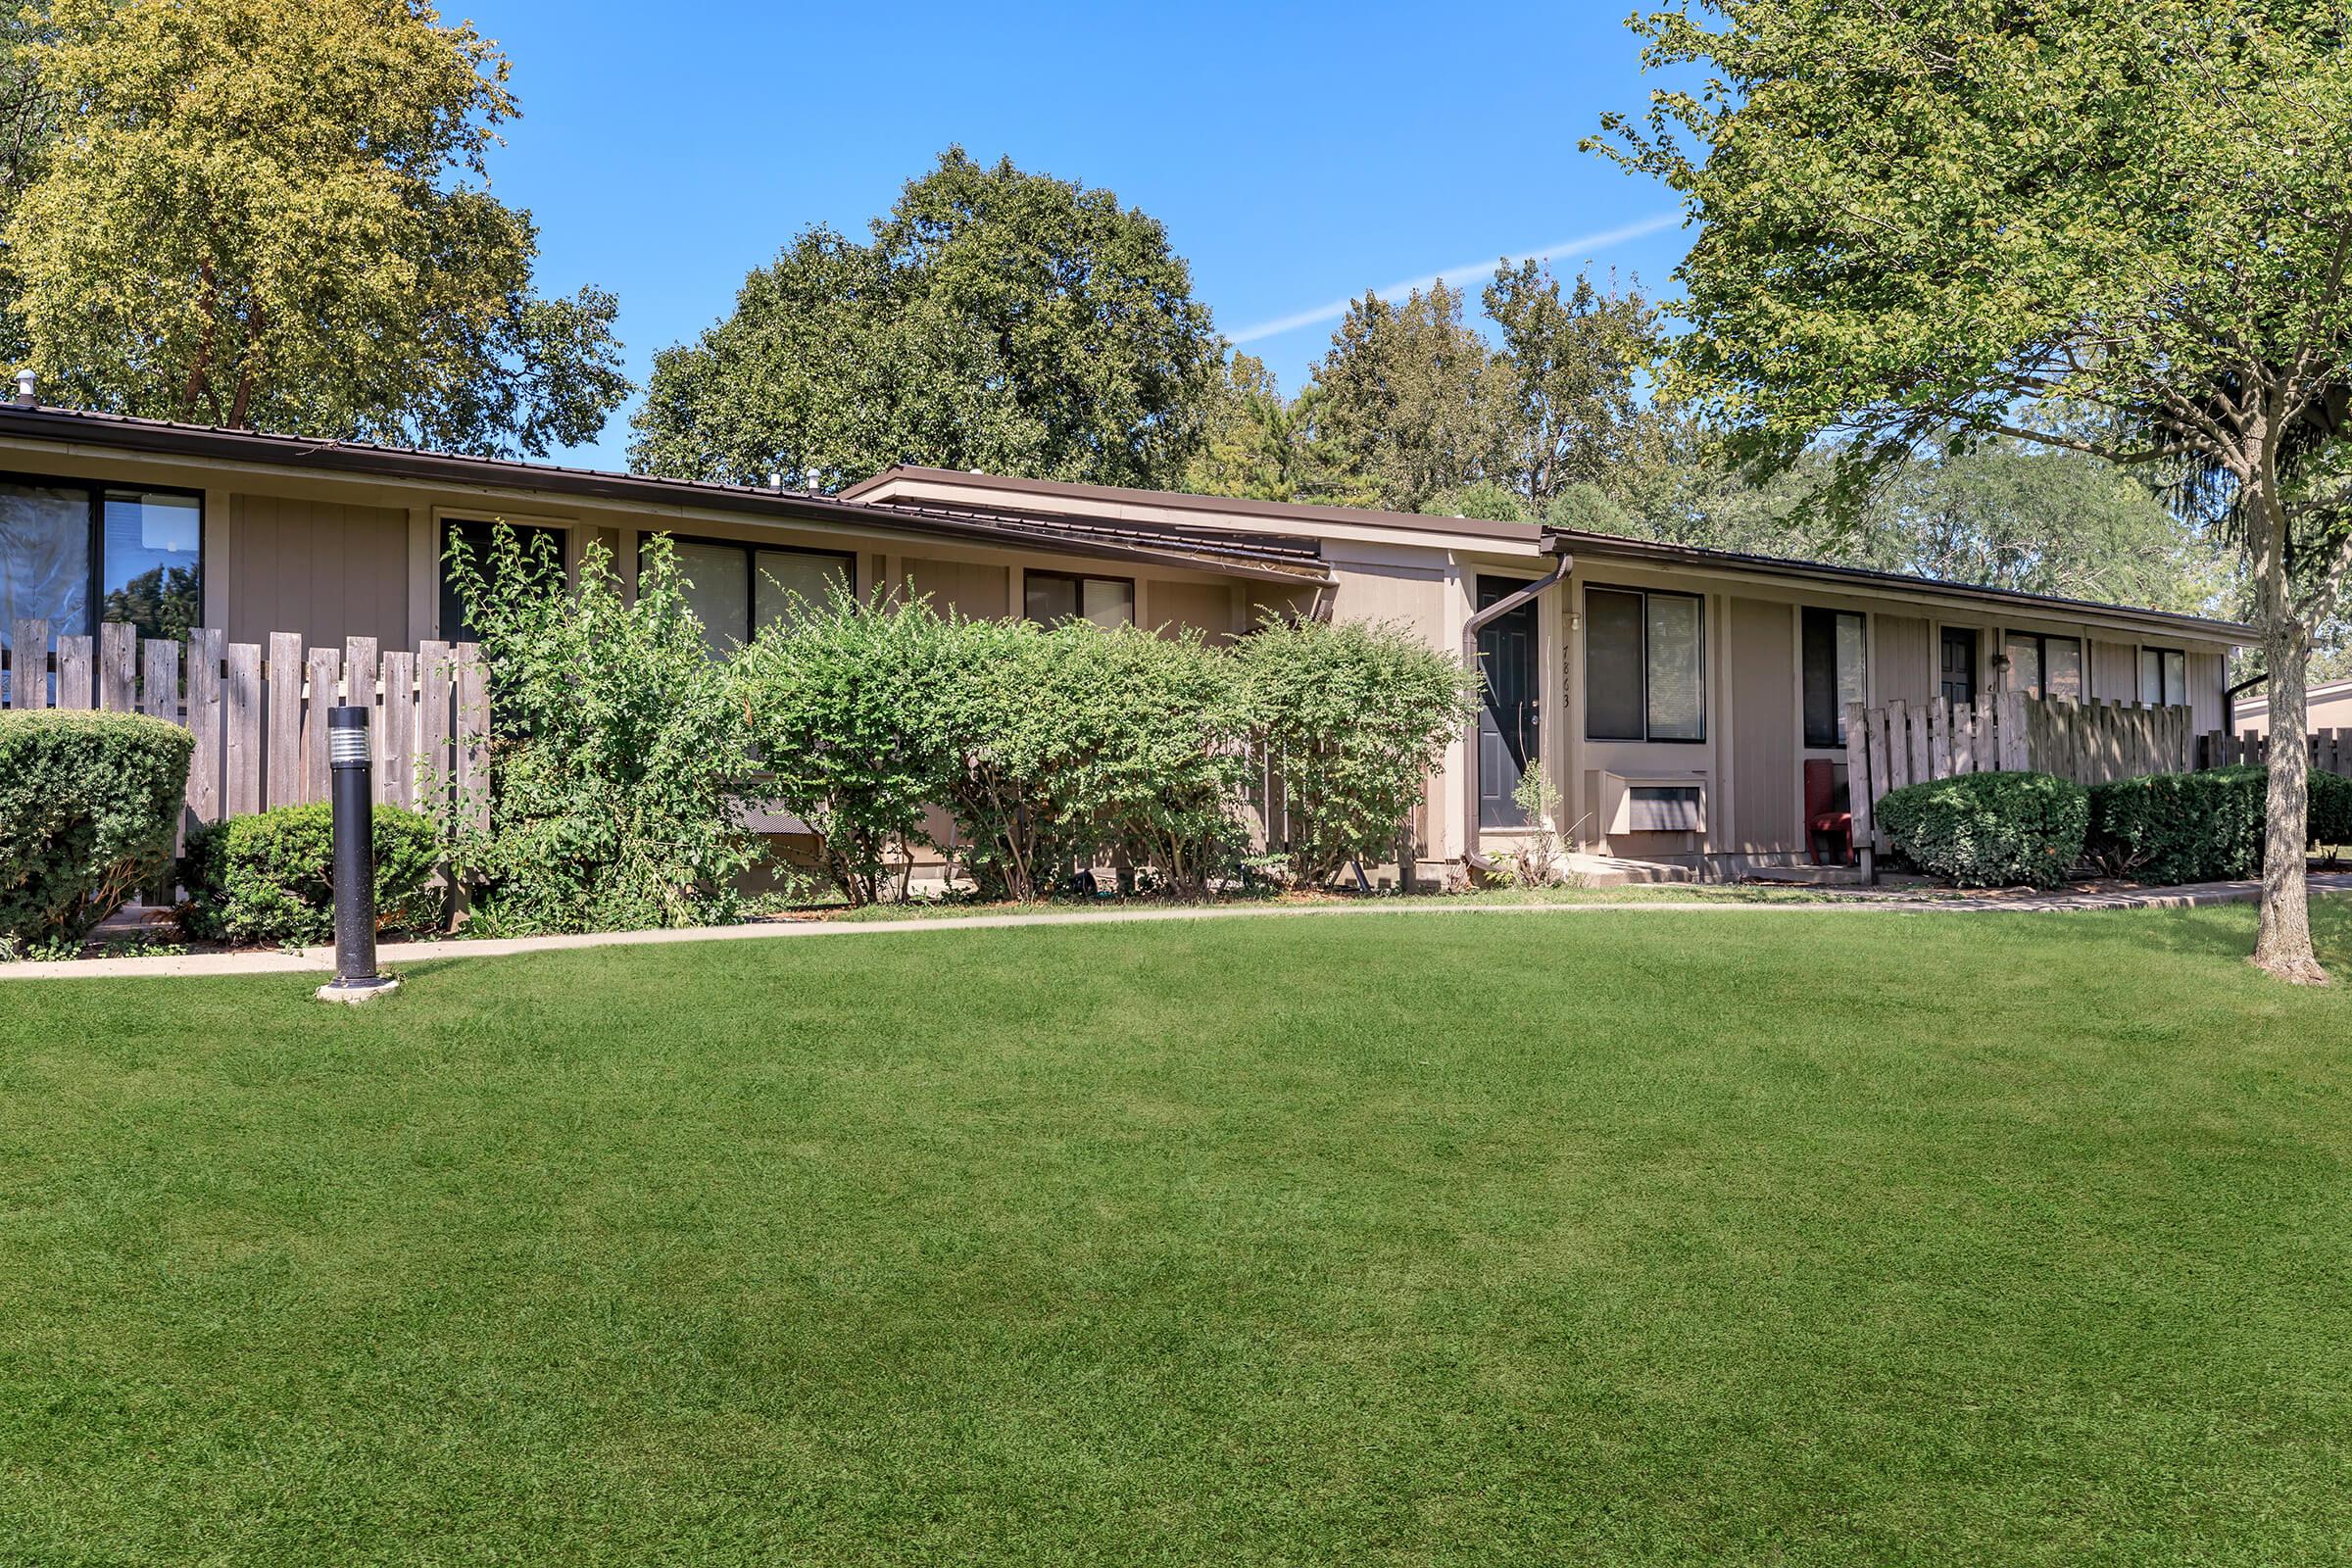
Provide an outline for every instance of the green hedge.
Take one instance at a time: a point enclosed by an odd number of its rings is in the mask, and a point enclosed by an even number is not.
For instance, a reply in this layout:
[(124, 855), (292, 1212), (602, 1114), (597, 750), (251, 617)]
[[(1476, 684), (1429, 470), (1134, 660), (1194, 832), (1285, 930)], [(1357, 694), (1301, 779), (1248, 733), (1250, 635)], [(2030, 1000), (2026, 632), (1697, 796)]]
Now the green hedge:
[[(178, 874), (190, 900), (180, 918), (189, 936), (240, 944), (304, 945), (326, 942), (332, 935), (332, 812), (327, 804), (281, 808), (202, 827), (191, 833)], [(427, 884), (442, 854), (437, 835), (427, 817), (397, 807), (376, 806), (371, 816), (378, 929), (416, 930), (438, 926), (444, 890)]]
[(172, 840), (184, 799), (192, 742), (187, 731), (157, 718), (127, 713), (56, 710), (0, 712), (0, 943), (32, 948), (76, 943), (141, 886), (161, 879), (171, 867)]
[[(2239, 879), (2259, 875), (2263, 860), (2268, 774), (2259, 764), (2196, 772), (2149, 775), (2097, 786), (2091, 792), (2090, 853), (2105, 871), (2158, 884)], [(2316, 772), (2310, 778), (2310, 840), (2316, 844), (2352, 845), (2352, 780)]]
[(2027, 885), (2049, 888), (2065, 881), (2082, 855), (2089, 813), (2086, 791), (2070, 781), (2034, 772), (1993, 772), (1962, 775), (1910, 786), (1886, 794), (1878, 805), (1875, 817), (1895, 847), (1923, 871), (1965, 887)]

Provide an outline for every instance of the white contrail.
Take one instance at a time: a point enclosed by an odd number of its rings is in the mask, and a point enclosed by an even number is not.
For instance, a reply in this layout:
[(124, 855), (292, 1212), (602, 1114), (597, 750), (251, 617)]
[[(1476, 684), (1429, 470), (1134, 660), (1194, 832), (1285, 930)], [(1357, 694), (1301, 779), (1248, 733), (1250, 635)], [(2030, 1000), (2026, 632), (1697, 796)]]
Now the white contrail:
[[(1511, 265), (1553, 257), (1565, 253), (1600, 249), (1650, 234), (1682, 222), (1682, 213), (1659, 214), (1625, 225), (1561, 242), (1506, 259)], [(1343, 318), (1355, 296), (1250, 326), (1231, 335), (1233, 343), (1244, 344)], [(1483, 277), (1490, 275), (1495, 263), (1483, 260), (1371, 290), (1385, 299), (1398, 299), (1416, 290), (1426, 290), (1442, 278)]]

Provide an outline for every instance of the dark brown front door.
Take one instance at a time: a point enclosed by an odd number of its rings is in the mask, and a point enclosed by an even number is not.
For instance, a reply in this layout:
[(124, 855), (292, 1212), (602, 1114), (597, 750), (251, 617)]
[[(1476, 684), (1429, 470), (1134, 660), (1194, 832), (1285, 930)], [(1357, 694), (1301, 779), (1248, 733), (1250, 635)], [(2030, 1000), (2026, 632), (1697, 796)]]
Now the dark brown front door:
[(1976, 698), (1977, 635), (1974, 629), (1946, 627), (1941, 631), (1940, 675), (1940, 694), (1954, 706), (1972, 705)]

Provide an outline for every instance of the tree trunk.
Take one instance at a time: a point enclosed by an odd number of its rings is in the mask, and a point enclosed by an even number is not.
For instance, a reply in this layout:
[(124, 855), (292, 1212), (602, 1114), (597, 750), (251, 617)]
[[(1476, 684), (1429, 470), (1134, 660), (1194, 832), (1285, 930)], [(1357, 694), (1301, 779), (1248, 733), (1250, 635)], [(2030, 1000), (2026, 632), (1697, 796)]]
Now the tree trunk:
[(2328, 984), (2328, 976), (2316, 958), (2311, 938), (2306, 870), (2309, 756), (2306, 729), (2306, 695), (2309, 635), (2295, 610), (2285, 563), (2285, 523), (2271, 485), (2250, 486), (2246, 499), (2249, 529), (2253, 530), (2258, 626), (2268, 669), (2269, 732), (2264, 861), (2255, 965), (2280, 978), (2300, 984)]

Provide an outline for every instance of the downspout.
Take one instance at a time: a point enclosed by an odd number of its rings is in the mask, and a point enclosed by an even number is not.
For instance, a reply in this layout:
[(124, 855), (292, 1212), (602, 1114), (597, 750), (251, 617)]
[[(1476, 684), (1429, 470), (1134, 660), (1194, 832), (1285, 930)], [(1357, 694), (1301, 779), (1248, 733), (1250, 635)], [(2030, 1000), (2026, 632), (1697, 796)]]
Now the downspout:
[[(1462, 656), (1465, 668), (1478, 669), (1478, 635), (1484, 626), (1533, 601), (1547, 590), (1567, 580), (1576, 563), (1564, 536), (1547, 535), (1542, 549), (1556, 560), (1551, 573), (1515, 591), (1467, 618), (1462, 635)], [(1479, 852), (1479, 719), (1475, 713), (1465, 728), (1462, 823), (1464, 864), (1472, 869), (1493, 873), (1498, 867)]]

